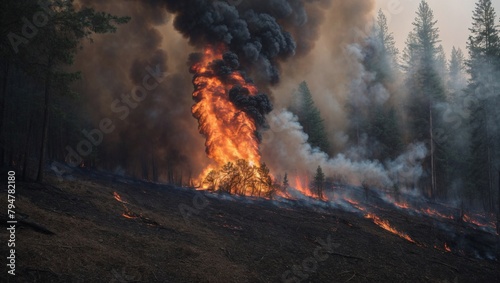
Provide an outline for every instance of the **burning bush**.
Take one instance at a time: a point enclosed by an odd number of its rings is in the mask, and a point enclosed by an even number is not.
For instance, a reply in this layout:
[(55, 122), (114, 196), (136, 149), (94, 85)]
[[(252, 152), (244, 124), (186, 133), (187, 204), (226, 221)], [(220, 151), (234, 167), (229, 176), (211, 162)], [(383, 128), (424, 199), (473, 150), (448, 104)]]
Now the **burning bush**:
[(277, 188), (273, 181), (268, 168), (264, 162), (258, 166), (252, 164), (245, 160), (241, 159), (234, 163), (228, 162), (219, 169), (210, 171), (203, 181), (203, 185), (209, 190), (225, 192), (232, 194), (236, 194), (271, 198), (274, 194)]

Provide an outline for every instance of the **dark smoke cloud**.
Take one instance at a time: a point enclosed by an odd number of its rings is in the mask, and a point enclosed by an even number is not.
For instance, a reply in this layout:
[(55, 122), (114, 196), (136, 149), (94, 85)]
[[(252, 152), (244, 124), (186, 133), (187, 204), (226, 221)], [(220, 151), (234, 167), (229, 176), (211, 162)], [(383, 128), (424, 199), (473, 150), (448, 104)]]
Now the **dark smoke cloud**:
[(238, 108), (246, 112), (256, 121), (258, 125), (262, 126), (266, 126), (265, 115), (271, 112), (273, 108), (271, 103), (267, 95), (261, 93), (254, 96), (249, 96), (249, 89), (239, 86), (235, 86), (230, 90), (229, 95), (230, 101)]
[[(317, 37), (319, 22), (322, 18), (321, 13), (307, 5), (313, 3), (326, 5), (329, 1), (321, 0), (312, 0), (306, 1), (298, 0), (246, 1), (165, 0), (167, 8), (170, 12), (175, 13), (174, 27), (189, 39), (190, 43), (198, 47), (202, 47), (208, 44), (225, 44), (229, 50), (237, 55), (244, 70), (250, 73), (255, 78), (258, 85), (275, 84), (279, 82), (279, 71), (278, 60), (283, 60), (293, 55), (298, 51), (303, 54), (312, 47), (313, 38)], [(299, 46), (294, 39), (292, 34), (297, 35)], [(310, 10), (312, 15), (307, 14)]]
[[(193, 103), (191, 96), (193, 90), (192, 79), (186, 67), (186, 61), (191, 64), (199, 59), (200, 54), (188, 55), (208, 44), (224, 44), (227, 48), (223, 60), (214, 62), (214, 69), (218, 70), (218, 76), (224, 77), (231, 71), (238, 70), (249, 82), (253, 82), (261, 90), (268, 92), (271, 85), (278, 83), (280, 79), (280, 63), (294, 56), (304, 57), (314, 46), (314, 42), (320, 35), (320, 24), (331, 0), (245, 0), (241, 1), (189, 0), (106, 1), (80, 0), (79, 4), (117, 15), (132, 17), (131, 22), (120, 27), (115, 34), (96, 36), (93, 44), (87, 44), (77, 59), (76, 67), (83, 72), (84, 80), (79, 86), (96, 125), (104, 117), (116, 118), (116, 114), (111, 111), (110, 104), (122, 94), (130, 92), (133, 87), (141, 83), (147, 66), (158, 66), (169, 74), (166, 80), (149, 94), (147, 99), (131, 112), (127, 119), (116, 122), (117, 130), (105, 137), (105, 144), (99, 147), (99, 155), (105, 155), (107, 160), (115, 160), (128, 171), (141, 171), (139, 160), (149, 163), (153, 158), (160, 168), (174, 164), (179, 165), (184, 172), (191, 171), (196, 174), (210, 162), (205, 154), (203, 137), (198, 132), (197, 122), (193, 118), (190, 110)], [(266, 126), (264, 116), (273, 108), (269, 98), (263, 94), (249, 97), (246, 89), (236, 86), (230, 92), (230, 99), (235, 106), (249, 114), (259, 125)]]
[[(317, 33), (318, 22), (311, 21), (312, 25), (308, 25), (309, 20), (305, 3), (328, 3), (328, 1), (275, 0), (271, 1), (245, 1), (165, 0), (167, 10), (175, 14), (174, 25), (189, 41), (193, 45), (202, 49), (208, 45), (230, 49), (224, 55), (223, 60), (216, 60), (210, 64), (210, 68), (214, 75), (224, 80), (233, 72), (238, 71), (254, 77), (257, 86), (266, 89), (270, 85), (278, 84), (280, 78), (278, 62), (294, 55), (297, 49), (297, 45), (291, 33), (287, 31), (288, 27), (297, 35), (311, 34), (300, 44), (301, 52), (313, 46), (309, 42)], [(264, 94), (250, 95), (249, 90), (237, 85), (229, 91), (229, 99), (236, 107), (249, 115), (261, 128), (266, 126), (265, 116), (273, 109), (269, 98)], [(199, 54), (192, 54), (189, 61), (192, 65), (201, 58)], [(320, 13), (313, 13), (315, 17)], [(256, 133), (258, 139), (260, 134)]]

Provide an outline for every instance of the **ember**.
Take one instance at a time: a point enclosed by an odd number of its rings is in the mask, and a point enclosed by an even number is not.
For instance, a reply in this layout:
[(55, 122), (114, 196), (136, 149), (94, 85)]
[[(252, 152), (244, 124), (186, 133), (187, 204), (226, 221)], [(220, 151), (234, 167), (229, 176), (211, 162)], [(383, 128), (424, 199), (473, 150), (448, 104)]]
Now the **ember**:
[(451, 252), (451, 250), (449, 246), (448, 247), (447, 243), (445, 243), (444, 246), (445, 251), (450, 252)]

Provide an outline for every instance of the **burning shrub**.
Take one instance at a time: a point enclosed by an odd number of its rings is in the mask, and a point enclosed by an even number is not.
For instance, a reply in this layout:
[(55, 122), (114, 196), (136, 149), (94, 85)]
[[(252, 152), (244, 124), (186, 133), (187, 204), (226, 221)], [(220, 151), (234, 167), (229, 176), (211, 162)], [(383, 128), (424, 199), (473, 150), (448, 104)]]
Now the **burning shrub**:
[(219, 169), (210, 171), (208, 175), (204, 178), (203, 184), (208, 190), (225, 192), (227, 193), (271, 198), (274, 194), (276, 190), (273, 180), (265, 163), (263, 163), (259, 166), (254, 165), (245, 160), (241, 159), (234, 162), (228, 162)]

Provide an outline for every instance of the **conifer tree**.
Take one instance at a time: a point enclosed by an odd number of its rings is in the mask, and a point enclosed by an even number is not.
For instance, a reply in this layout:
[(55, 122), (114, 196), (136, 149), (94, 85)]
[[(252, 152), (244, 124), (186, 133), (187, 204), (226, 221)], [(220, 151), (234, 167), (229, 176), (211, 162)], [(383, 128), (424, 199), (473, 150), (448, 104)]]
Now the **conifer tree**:
[(329, 152), (330, 147), (323, 119), (321, 118), (321, 114), (318, 108), (316, 107), (307, 83), (304, 81), (299, 86), (298, 91), (294, 94), (295, 98), (290, 108), (293, 113), (298, 116), (299, 123), (301, 124), (305, 133), (309, 136), (308, 141), (311, 146), (318, 148), (325, 153)]
[(316, 174), (314, 178), (314, 183), (313, 183), (317, 196), (321, 199), (323, 198), (323, 194), (325, 185), (325, 175), (323, 172), (321, 167), (319, 165), (316, 171)]
[(365, 70), (369, 75), (362, 77), (363, 83), (355, 82), (347, 103), (347, 109), (349, 121), (347, 133), (355, 146), (363, 146), (362, 142), (367, 143), (372, 147), (370, 151), (371, 155), (363, 157), (383, 160), (396, 156), (401, 149), (401, 135), (397, 121), (398, 115), (395, 110), (393, 97), (398, 95), (399, 88), (396, 84), (398, 76), (397, 57), (398, 51), (396, 47), (393, 35), (388, 29), (386, 16), (379, 10), (376, 23), (370, 35), (361, 47), (363, 58), (361, 62)]
[(451, 57), (449, 63), (449, 76), (448, 87), (451, 93), (455, 93), (462, 90), (466, 87), (465, 68), (465, 59), (462, 50), (458, 48), (453, 47), (451, 54)]
[(409, 34), (405, 51), (403, 58), (405, 62), (405, 68), (407, 79), (407, 86), (409, 91), (408, 112), (411, 135), (411, 139), (415, 141), (427, 141), (430, 151), (430, 155), (425, 164), (426, 170), (429, 174), (430, 179), (422, 184), (429, 196), (434, 197), (436, 193), (438, 182), (437, 183), (438, 168), (442, 169), (441, 163), (445, 161), (445, 148), (444, 141), (435, 139), (435, 132), (438, 128), (440, 115), (435, 108), (436, 104), (445, 101), (445, 91), (442, 79), (440, 76), (435, 63), (439, 56), (439, 30), (436, 26), (437, 22), (434, 18), (433, 12), (426, 1), (422, 1), (419, 6), (416, 17), (413, 23), (414, 27), (413, 31)]
[(489, 210), (494, 209), (493, 199), (495, 163), (498, 165), (498, 141), (500, 137), (498, 127), (500, 121), (498, 117), (499, 94), (498, 90), (500, 86), (498, 79), (500, 74), (499, 70), (500, 64), (500, 48), (499, 31), (496, 22), (496, 14), (490, 0), (479, 0), (473, 12), (473, 21), (467, 46), (469, 52), (468, 71), (470, 75), (470, 79), (467, 91), (473, 102), (470, 106), (470, 116), (471, 138), (468, 186), (472, 191), (468, 192), (470, 196), (479, 195), (483, 202), (484, 207)]
[(289, 186), (289, 182), (287, 173), (285, 173), (283, 180), (283, 181), (282, 185), (283, 189), (287, 189)]

